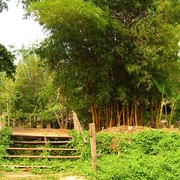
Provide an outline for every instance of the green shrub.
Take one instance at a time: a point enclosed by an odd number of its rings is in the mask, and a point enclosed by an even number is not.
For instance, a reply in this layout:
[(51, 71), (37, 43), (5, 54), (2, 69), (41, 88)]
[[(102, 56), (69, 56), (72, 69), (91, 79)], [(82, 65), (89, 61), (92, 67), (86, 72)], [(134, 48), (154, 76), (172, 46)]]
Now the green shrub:
[(47, 172), (47, 169), (33, 168), (31, 172), (38, 174), (48, 174), (63, 173), (81, 175), (93, 180), (136, 180), (170, 180), (168, 179), (176, 180), (180, 180), (180, 133), (163, 131), (161, 130), (149, 130), (144, 132), (125, 134), (121, 134), (99, 133), (96, 134), (97, 148), (97, 153), (104, 153), (103, 157), (97, 157), (97, 171), (93, 172), (91, 168), (90, 147), (89, 137), (89, 133), (85, 132), (86, 139), (88, 140), (87, 144), (85, 147), (82, 135), (74, 131), (71, 131), (70, 134), (74, 136), (69, 146), (78, 149), (78, 153), (80, 153), (83, 158), (76, 160), (77, 159), (70, 160), (48, 159), (40, 160), (42, 159), (35, 159), (31, 160), (26, 159), (22, 160), (14, 160), (8, 163), (23, 165), (32, 165), (36, 166), (41, 165), (50, 166)]
[(7, 127), (2, 127), (4, 128), (0, 130), (0, 158), (2, 162), (2, 157), (7, 154), (6, 150), (6, 146), (7, 148), (10, 144), (10, 139), (9, 135), (11, 131), (11, 129)]
[[(77, 154), (81, 155), (82, 159), (87, 158), (89, 158), (91, 153), (90, 150), (89, 132), (85, 131), (84, 130), (84, 134), (76, 132), (75, 130), (71, 130), (69, 134), (73, 136), (72, 140), (70, 142), (70, 147), (77, 149), (78, 150), (74, 153)], [(85, 144), (84, 139), (85, 138), (87, 142)]]
[(132, 139), (133, 143), (132, 144), (133, 148), (138, 149), (144, 153), (145, 154), (150, 154), (154, 155), (168, 151), (175, 151), (180, 148), (180, 134), (178, 133), (174, 133), (165, 131), (155, 130), (152, 130), (148, 131), (144, 131), (135, 135)]
[(0, 131), (0, 145), (9, 146), (10, 142), (10, 138), (9, 134), (11, 133), (11, 129), (8, 127), (3, 127)]

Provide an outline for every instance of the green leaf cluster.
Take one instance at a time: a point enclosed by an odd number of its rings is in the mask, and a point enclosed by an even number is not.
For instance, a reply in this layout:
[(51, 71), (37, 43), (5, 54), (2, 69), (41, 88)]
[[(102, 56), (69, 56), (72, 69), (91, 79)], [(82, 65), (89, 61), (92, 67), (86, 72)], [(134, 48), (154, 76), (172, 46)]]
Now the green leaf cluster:
[(57, 83), (60, 87), (63, 96), (67, 98), (67, 102), (73, 109), (81, 111), (89, 111), (91, 107), (95, 107), (92, 115), (95, 111), (102, 111), (100, 113), (105, 114), (102, 109), (106, 108), (113, 104), (113, 116), (117, 113), (115, 108), (117, 103), (122, 109), (123, 104), (128, 103), (131, 110), (133, 99), (137, 97), (137, 101), (143, 100), (146, 103), (150, 98), (155, 97), (160, 101), (163, 93), (166, 98), (170, 99), (178, 95), (179, 83), (179, 67), (178, 44), (180, 37), (179, 15), (180, 3), (176, 0), (172, 1), (168, 0), (164, 1), (160, 0), (156, 1), (148, 0), (144, 1), (138, 0), (139, 1), (95, 0), (86, 1), (80, 0), (44, 0), (41, 2), (30, 3), (29, 12), (35, 16), (37, 21), (41, 24), (48, 33), (47, 39), (43, 42), (38, 50), (42, 57), (46, 59), (50, 67), (54, 70)]
[(7, 77), (12, 78), (14, 77), (16, 67), (13, 62), (15, 58), (13, 54), (5, 48), (5, 45), (4, 47), (1, 43), (0, 46), (0, 72), (4, 72), (7, 76)]

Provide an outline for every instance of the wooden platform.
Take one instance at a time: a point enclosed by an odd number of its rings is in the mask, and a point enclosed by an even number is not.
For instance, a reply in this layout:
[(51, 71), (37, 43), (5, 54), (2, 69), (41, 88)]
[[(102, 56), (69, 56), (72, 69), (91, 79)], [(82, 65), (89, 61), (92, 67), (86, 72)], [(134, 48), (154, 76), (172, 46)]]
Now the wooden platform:
[[(12, 144), (45, 144), (48, 142), (46, 141), (11, 141)], [(49, 144), (65, 144), (69, 143), (69, 141), (48, 141)]]
[[(7, 147), (6, 149), (9, 155), (2, 156), (5, 158), (38, 158), (43, 159), (41, 158), (56, 159), (75, 159), (80, 158), (80, 156), (76, 154), (78, 153), (77, 149), (73, 149), (70, 145), (70, 141), (73, 137), (68, 134), (70, 130), (66, 129), (53, 129), (31, 128), (14, 128), (13, 127), (11, 135), (10, 133), (11, 139), (11, 143), (12, 141), (11, 147)], [(39, 151), (47, 152), (48, 150), (48, 156), (39, 155)], [(45, 146), (50, 143), (50, 147)], [(67, 144), (66, 148), (62, 145), (64, 145)], [(39, 148), (38, 145), (43, 145)], [(26, 147), (26, 144), (28, 144), (28, 147)]]
[(7, 158), (43, 158), (58, 159), (76, 159), (81, 157), (79, 156), (40, 156), (26, 155), (6, 155), (2, 157)]
[(12, 131), (11, 136), (29, 137), (47, 137), (51, 138), (52, 136), (52, 138), (59, 137), (65, 137), (69, 138), (73, 137), (68, 135), (69, 131), (68, 129), (55, 129), (39, 128), (12, 128)]
[(23, 168), (21, 169), (26, 168), (30, 169), (33, 168), (51, 168), (51, 166), (32, 166), (18, 165), (14, 165), (10, 164), (12, 165), (2, 165), (2, 167), (6, 167), (14, 169), (15, 168)]
[(20, 151), (18, 150), (27, 151), (77, 151), (77, 149), (67, 148), (44, 148), (46, 147), (40, 148), (41, 147), (33, 148), (24, 148), (12, 147), (8, 147), (10, 148), (6, 148), (6, 150), (11, 150)]

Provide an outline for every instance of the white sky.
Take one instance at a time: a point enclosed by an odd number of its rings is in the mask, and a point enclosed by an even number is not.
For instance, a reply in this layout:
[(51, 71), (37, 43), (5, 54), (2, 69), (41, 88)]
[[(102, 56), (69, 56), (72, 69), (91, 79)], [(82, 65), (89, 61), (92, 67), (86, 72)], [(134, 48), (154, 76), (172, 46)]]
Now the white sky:
[(39, 41), (45, 37), (45, 36), (40, 25), (32, 19), (23, 19), (23, 11), (22, 6), (21, 4), (17, 5), (17, 0), (11, 0), (8, 4), (8, 11), (4, 10), (0, 15), (0, 43), (7, 47), (8, 49), (9, 45), (14, 45), (16, 49), (17, 48), (21, 48), (23, 44), (26, 47), (30, 46), (33, 42), (35, 42)]

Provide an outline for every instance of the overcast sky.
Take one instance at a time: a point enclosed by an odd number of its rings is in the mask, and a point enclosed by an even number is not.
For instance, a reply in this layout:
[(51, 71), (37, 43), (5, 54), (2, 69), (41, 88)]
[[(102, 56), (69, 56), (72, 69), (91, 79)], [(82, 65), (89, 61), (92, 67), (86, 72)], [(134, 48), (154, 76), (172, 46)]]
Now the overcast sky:
[(0, 43), (4, 45), (5, 45), (8, 49), (9, 45), (13, 45), (17, 48), (21, 48), (23, 44), (26, 47), (30, 45), (34, 42), (40, 41), (44, 36), (42, 29), (38, 23), (31, 19), (23, 19), (23, 13), (22, 5), (19, 4), (17, 7), (17, 0), (11, 0), (10, 4), (9, 2), (8, 4), (9, 8), (8, 11), (4, 11), (1, 13), (0, 14)]

